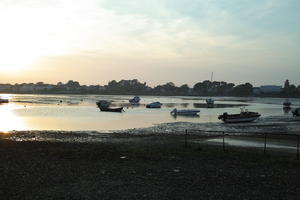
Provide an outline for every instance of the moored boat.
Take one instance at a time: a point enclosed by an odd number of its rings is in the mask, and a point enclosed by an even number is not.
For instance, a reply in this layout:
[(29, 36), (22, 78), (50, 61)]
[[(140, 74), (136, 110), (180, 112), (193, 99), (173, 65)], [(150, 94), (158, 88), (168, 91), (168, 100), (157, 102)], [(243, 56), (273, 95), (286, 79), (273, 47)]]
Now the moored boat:
[(188, 116), (199, 115), (197, 114), (201, 111), (200, 110), (194, 109), (187, 109), (177, 110), (176, 108), (172, 110), (171, 113), (171, 114), (175, 116), (176, 115), (183, 115)]
[(159, 102), (153, 102), (151, 103), (146, 105), (146, 108), (161, 108), (161, 105), (163, 105)]
[(226, 123), (236, 123), (247, 122), (251, 122), (257, 119), (261, 116), (259, 113), (255, 112), (243, 111), (243, 110), (238, 114), (229, 114), (226, 112), (221, 115), (219, 115), (218, 119), (219, 119)]
[(108, 112), (121, 112), (123, 111), (123, 107), (113, 108), (108, 107), (110, 106), (110, 102), (103, 100), (99, 100), (101, 101), (96, 102), (96, 104), (101, 111)]
[(8, 99), (4, 99), (0, 98), (0, 104), (3, 103), (9, 103), (9, 100)]
[(132, 105), (139, 105), (140, 99), (140, 97), (138, 96), (133, 97), (135, 98), (129, 99), (129, 103)]
[(106, 112), (122, 112), (123, 111), (123, 107), (115, 108), (103, 108), (99, 107), (100, 110)]
[(283, 108), (290, 108), (291, 107), (291, 103), (287, 98), (283, 103)]
[(299, 118), (300, 120), (300, 107), (297, 108), (293, 110), (292, 111), (293, 115), (295, 118)]
[(206, 98), (206, 103), (208, 108), (213, 108), (214, 106), (214, 100), (212, 98), (208, 98), (207, 100)]

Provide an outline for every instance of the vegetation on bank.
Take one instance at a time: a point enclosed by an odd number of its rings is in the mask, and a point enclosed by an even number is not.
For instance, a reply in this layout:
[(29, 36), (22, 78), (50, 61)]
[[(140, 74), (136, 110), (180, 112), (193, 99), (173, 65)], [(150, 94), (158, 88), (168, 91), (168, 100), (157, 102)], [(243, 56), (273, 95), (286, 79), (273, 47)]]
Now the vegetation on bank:
[(284, 86), (280, 91), (258, 92), (260, 93), (255, 92), (255, 87), (250, 83), (236, 85), (233, 83), (228, 83), (224, 81), (213, 81), (205, 80), (205, 81), (196, 83), (192, 88), (185, 84), (178, 86), (171, 82), (153, 87), (148, 86), (146, 82), (142, 83), (135, 79), (131, 80), (121, 80), (119, 81), (113, 80), (107, 83), (109, 84), (103, 86), (99, 85), (80, 85), (79, 82), (71, 80), (64, 84), (65, 83), (60, 82), (56, 84), (48, 84), (41, 82), (36, 83), (8, 84), (0, 84), (0, 92), (3, 93), (50, 94), (105, 94), (142, 95), (158, 95), (181, 96), (189, 96), (193, 95), (198, 96), (247, 96), (290, 97), (300, 97), (300, 85), (297, 86), (290, 84), (288, 80), (285, 81)]

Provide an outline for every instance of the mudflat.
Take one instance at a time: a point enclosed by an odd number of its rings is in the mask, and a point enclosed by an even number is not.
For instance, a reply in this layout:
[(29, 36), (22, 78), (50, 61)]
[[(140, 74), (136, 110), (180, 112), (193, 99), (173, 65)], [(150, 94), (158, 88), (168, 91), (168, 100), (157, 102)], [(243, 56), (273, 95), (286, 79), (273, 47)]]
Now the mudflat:
[(233, 149), (223, 152), (220, 147), (209, 145), (191, 145), (186, 148), (180, 139), (169, 136), (164, 138), (156, 137), (140, 140), (128, 140), (128, 142), (78, 143), (54, 142), (39, 142), (33, 141), (19, 142), (2, 139), (0, 143), (0, 193), (1, 199), (300, 199), (300, 162), (292, 155), (278, 155), (274, 153), (268, 156), (263, 156), (262, 151), (245, 149)]

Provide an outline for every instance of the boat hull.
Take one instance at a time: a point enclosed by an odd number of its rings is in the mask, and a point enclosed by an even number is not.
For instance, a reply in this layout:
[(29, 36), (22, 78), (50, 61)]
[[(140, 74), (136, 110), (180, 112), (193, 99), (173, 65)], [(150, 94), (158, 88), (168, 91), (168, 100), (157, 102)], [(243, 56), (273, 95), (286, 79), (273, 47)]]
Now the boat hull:
[(152, 106), (146, 105), (146, 108), (155, 108), (153, 109), (157, 108), (161, 108), (161, 106)]
[(98, 108), (103, 112), (122, 112), (123, 111), (123, 107), (119, 107), (121, 108)]
[(241, 118), (237, 119), (239, 118), (235, 118), (229, 119), (231, 118), (223, 119), (222, 120), (223, 122), (228, 123), (237, 123), (250, 122), (254, 121), (260, 117), (249, 117), (247, 118)]
[(148, 104), (147, 103), (146, 108), (161, 108), (161, 105), (163, 105), (159, 102), (154, 102), (152, 103)]
[(218, 119), (219, 119), (226, 123), (237, 123), (250, 122), (254, 121), (260, 117), (261, 115), (257, 113), (253, 112), (243, 112), (239, 114), (234, 114), (228, 115), (230, 114), (224, 113), (224, 114), (219, 116)]
[(170, 113), (173, 115), (190, 116), (197, 116), (200, 111), (201, 110), (174, 110)]
[(0, 104), (3, 103), (9, 103), (9, 100), (7, 99), (0, 99)]

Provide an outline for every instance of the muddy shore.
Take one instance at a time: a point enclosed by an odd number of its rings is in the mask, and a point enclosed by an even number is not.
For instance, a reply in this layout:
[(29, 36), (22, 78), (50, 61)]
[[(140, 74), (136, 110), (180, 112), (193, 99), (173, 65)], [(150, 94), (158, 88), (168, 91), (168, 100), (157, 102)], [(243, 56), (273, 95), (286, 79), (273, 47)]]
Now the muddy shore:
[(0, 193), (1, 199), (298, 199), (300, 195), (300, 163), (294, 156), (276, 152), (270, 152), (265, 157), (259, 149), (233, 148), (224, 152), (219, 146), (204, 144), (190, 144), (186, 149), (181, 137), (161, 136), (154, 137), (146, 136), (136, 141), (133, 136), (126, 138), (120, 142), (84, 143), (48, 142), (26, 141), (20, 142), (3, 139), (0, 140), (0, 181)]

